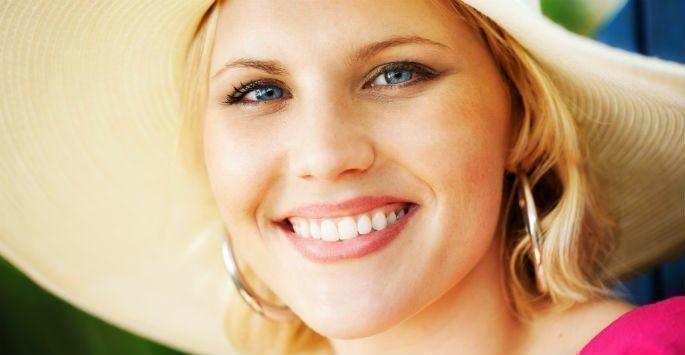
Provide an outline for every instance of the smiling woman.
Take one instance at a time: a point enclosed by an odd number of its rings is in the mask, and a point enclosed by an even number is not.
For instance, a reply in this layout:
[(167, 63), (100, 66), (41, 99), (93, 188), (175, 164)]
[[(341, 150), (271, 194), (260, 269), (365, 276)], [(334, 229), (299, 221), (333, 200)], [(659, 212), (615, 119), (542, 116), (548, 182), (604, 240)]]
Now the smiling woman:
[[(299, 318), (286, 324), (273, 324), (239, 302), (230, 308), (230, 337), (237, 346), (248, 351), (366, 353), (383, 351), (419, 353), (428, 348), (440, 353), (457, 346), (469, 353), (577, 352), (601, 329), (633, 306), (614, 299), (606, 284), (614, 281), (604, 266), (614, 246), (611, 219), (600, 201), (578, 128), (556, 84), (536, 60), (499, 25), (459, 1), (383, 2), (272, 3), (219, 1), (204, 18), (196, 40), (186, 91), (207, 93), (186, 102), (186, 146), (197, 169), (208, 178), (244, 273), (242, 280), (261, 292), (261, 298), (286, 304)], [(524, 179), (529, 174), (545, 240), (529, 238), (521, 213), (509, 214), (518, 176)], [(552, 345), (540, 340), (552, 326), (566, 341)], [(339, 18), (346, 18), (345, 26), (336, 25)]]
[(676, 329), (682, 328), (685, 299), (675, 297), (643, 308), (619, 300), (608, 287), (624, 277), (682, 250), (685, 115), (685, 71), (681, 65), (614, 50), (570, 33), (541, 16), (534, 0), (331, 1), (209, 0), (90, 1), (83, 7), (69, 0), (1, 3), (0, 162), (0, 254), (41, 285), (74, 304), (115, 324), (191, 353), (228, 353), (237, 349), (252, 353), (421, 354), (425, 353), (524, 354), (621, 353), (622, 349), (685, 349)]

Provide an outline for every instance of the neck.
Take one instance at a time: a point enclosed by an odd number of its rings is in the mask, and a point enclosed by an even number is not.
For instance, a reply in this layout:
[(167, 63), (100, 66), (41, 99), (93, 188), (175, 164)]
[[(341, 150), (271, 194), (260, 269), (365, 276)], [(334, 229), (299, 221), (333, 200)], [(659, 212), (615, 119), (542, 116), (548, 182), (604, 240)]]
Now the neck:
[(507, 296), (500, 279), (504, 272), (499, 261), (499, 243), (495, 239), (482, 259), (470, 273), (434, 302), (416, 314), (390, 329), (378, 334), (360, 339), (330, 339), (335, 353), (340, 355), (353, 354), (369, 354), (388, 353), (399, 354), (442, 353), (491, 354), (513, 353), (517, 345), (516, 341), (524, 331), (524, 327), (516, 319), (507, 302)]

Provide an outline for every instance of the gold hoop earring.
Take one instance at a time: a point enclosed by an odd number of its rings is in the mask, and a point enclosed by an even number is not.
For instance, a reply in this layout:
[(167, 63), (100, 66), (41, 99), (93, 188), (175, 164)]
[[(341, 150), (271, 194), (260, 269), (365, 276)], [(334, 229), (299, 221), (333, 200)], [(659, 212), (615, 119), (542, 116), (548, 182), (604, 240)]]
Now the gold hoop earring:
[(225, 266), (239, 294), (245, 303), (254, 311), (269, 320), (279, 322), (287, 322), (293, 319), (295, 315), (289, 307), (275, 305), (261, 298), (248, 286), (238, 268), (232, 249), (230, 237), (226, 233), (222, 246), (222, 252)]
[(525, 173), (520, 170), (518, 170), (515, 184), (518, 188), (518, 203), (524, 219), (528, 236), (531, 242), (531, 250), (534, 266), (537, 286), (540, 291), (547, 292), (548, 288), (544, 278), (544, 272), (542, 264), (542, 251), (541, 246), (543, 237), (540, 226), (536, 207), (534, 201), (530, 184), (528, 178)]

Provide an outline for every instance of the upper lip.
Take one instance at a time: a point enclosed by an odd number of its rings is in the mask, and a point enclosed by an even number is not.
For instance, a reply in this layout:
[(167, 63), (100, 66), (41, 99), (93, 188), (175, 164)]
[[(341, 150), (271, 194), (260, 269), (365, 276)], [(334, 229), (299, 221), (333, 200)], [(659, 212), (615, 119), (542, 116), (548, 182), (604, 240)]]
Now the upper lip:
[(311, 219), (328, 218), (332, 218), (356, 214), (368, 211), (378, 207), (393, 203), (413, 203), (405, 199), (393, 196), (385, 195), (383, 196), (362, 196), (335, 203), (321, 203), (305, 205), (294, 208), (277, 218), (277, 221), (282, 221), (291, 217), (299, 217)]

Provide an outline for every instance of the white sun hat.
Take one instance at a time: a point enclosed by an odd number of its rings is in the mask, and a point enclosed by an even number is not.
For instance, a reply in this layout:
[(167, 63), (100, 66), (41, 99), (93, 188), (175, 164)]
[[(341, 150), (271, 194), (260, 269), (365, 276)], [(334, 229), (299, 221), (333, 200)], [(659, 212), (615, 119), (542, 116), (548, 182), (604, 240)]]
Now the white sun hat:
[[(190, 42), (201, 18), (213, 0), (88, 0), (7, 0), (0, 3), (0, 233), (0, 254), (41, 286), (82, 309), (123, 328), (171, 346), (195, 353), (226, 353), (231, 349), (223, 326), (228, 300), (236, 295), (221, 261), (222, 223), (208, 187), (200, 185), (184, 170), (178, 152), (181, 88)], [(614, 49), (574, 34), (553, 23), (522, 0), (464, 0), (505, 28), (536, 57), (559, 85), (589, 141), (592, 155), (621, 226), (621, 245), (609, 268), (619, 275), (642, 269), (684, 250), (685, 231), (685, 66)]]

